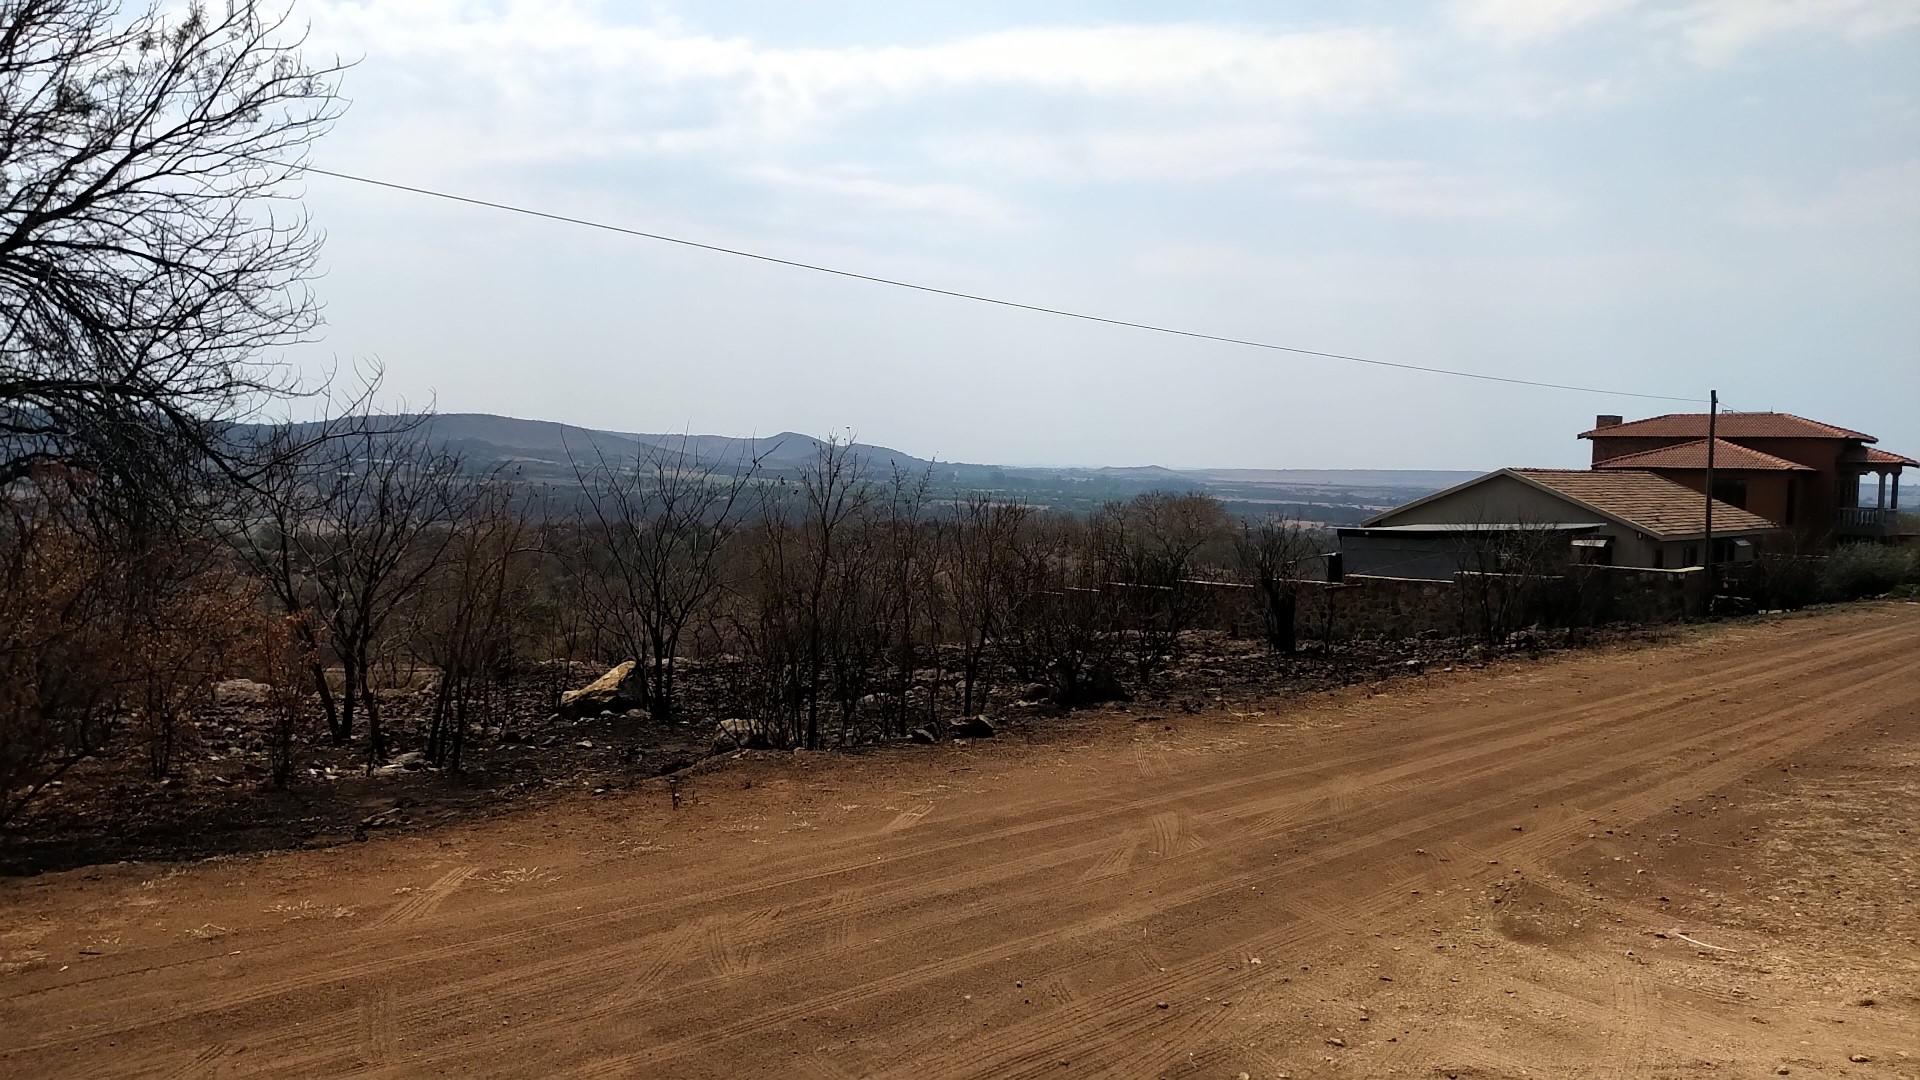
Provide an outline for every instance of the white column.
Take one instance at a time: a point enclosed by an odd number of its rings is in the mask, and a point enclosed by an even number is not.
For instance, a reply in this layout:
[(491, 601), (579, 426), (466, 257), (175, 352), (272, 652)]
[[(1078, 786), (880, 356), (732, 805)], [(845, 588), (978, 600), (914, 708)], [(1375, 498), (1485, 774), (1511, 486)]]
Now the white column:
[(1887, 474), (1885, 470), (1877, 470), (1878, 487), (1876, 507), (1880, 509), (1886, 509), (1887, 483)]

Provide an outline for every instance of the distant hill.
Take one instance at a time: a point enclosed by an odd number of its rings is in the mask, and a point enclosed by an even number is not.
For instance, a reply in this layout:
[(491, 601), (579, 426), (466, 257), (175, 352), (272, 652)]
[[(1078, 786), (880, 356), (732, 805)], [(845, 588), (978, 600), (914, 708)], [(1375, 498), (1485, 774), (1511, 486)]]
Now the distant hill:
[[(1056, 468), (934, 462), (889, 447), (857, 443), (852, 448), (872, 480), (894, 474), (927, 475), (938, 500), (985, 490), (1030, 505), (1082, 512), (1150, 490), (1202, 490), (1219, 498), (1232, 513), (1248, 516), (1279, 514), (1332, 524), (1347, 524), (1472, 478), (1476, 472), (1437, 470), (1172, 469), (1160, 465)], [(661, 447), (727, 470), (757, 459), (762, 473), (789, 476), (816, 460), (821, 439), (790, 431), (758, 439), (719, 435), (622, 432), (479, 413), (451, 413), (424, 416), (401, 414), (386, 419), (395, 426), (419, 424), (420, 437), (442, 443), (479, 469), (508, 464), (529, 481), (571, 483), (576, 461), (583, 465), (631, 460), (643, 447)]]
[[(480, 413), (444, 413), (424, 417), (400, 413), (384, 419), (396, 427), (420, 423), (420, 437), (440, 443), (478, 466), (506, 463), (532, 467), (533, 472), (570, 472), (575, 461), (584, 465), (632, 458), (645, 446), (659, 447), (686, 454), (697, 461), (731, 465), (758, 459), (763, 469), (782, 471), (797, 469), (815, 460), (823, 440), (791, 431), (762, 438), (696, 434), (638, 433), (592, 429), (569, 424)], [(904, 471), (919, 472), (930, 466), (930, 462), (887, 447), (856, 443), (852, 449), (870, 468), (885, 471), (896, 465)]]

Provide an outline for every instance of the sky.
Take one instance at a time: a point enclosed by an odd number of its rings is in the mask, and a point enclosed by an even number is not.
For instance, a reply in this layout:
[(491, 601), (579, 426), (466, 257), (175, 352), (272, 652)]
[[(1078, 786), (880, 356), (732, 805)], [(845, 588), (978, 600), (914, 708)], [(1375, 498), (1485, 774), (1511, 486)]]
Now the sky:
[[(1446, 2), (1040, 2), (295, 0), (310, 54), (358, 59), (342, 85), (352, 107), (313, 155), (317, 166), (953, 289), (1312, 350), (1694, 400), (1716, 387), (1730, 409), (1792, 411), (1880, 435), (1882, 446), (1920, 457), (1920, 4), (1910, 0), (1473, 0)], [(1593, 416), (1693, 410), (1688, 403), (1518, 387), (1158, 335), (918, 294), (311, 176), (303, 198), (328, 240), (316, 289), (328, 310), (323, 338), (291, 358), (311, 370), (378, 363), (387, 406), (498, 413), (613, 429), (754, 435), (838, 432), (940, 460), (1015, 464), (1419, 468), (1580, 465)]]

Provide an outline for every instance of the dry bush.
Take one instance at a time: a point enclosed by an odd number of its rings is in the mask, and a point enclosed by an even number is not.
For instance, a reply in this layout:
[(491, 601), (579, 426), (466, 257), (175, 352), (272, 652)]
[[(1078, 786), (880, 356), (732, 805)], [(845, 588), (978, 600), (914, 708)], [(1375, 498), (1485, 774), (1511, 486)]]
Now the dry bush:
[(183, 545), (149, 553), (134, 563), (136, 574), (135, 600), (125, 618), (125, 641), (121, 655), (127, 687), (125, 705), (144, 736), (149, 772), (155, 779), (169, 775), (184, 741), (188, 738), (195, 709), (210, 699), (212, 684), (223, 676), (257, 629), (257, 599), (249, 581), (224, 566), (208, 566), (204, 552)]
[(1069, 706), (1122, 695), (1118, 680), (1128, 654), (1128, 611), (1120, 590), (1114, 588), (1108, 549), (1088, 521), (1040, 516), (1016, 536), (1009, 571), (1007, 616), (996, 641), (999, 653), (1016, 674), (1028, 680), (1048, 684), (1056, 701)]
[(258, 627), (256, 661), (269, 689), (267, 699), (271, 722), (267, 742), (271, 783), (283, 791), (292, 779), (298, 745), (312, 729), (312, 716), (308, 702), (311, 670), (315, 662), (317, 634), (302, 615), (260, 616)]
[(50, 783), (101, 748), (111, 732), (113, 709), (120, 679), (118, 657), (121, 647), (115, 614), (119, 577), (90, 540), (40, 507), (10, 506), (0, 543), (0, 826), (11, 820)]
[(1258, 521), (1243, 522), (1233, 541), (1237, 566), (1259, 595), (1265, 642), (1275, 651), (1288, 656), (1298, 649), (1297, 614), (1308, 565), (1320, 549), (1320, 533), (1297, 519), (1270, 515)]
[(675, 663), (689, 634), (696, 633), (711, 618), (722, 589), (723, 553), (738, 527), (744, 495), (753, 481), (756, 462), (697, 462), (684, 438), (678, 446), (641, 446), (632, 460), (575, 463), (575, 474), (587, 512), (584, 526), (573, 533), (564, 553), (581, 610), (597, 637), (618, 648), (621, 658), (638, 660), (646, 703), (657, 719), (672, 720), (675, 710)]
[(498, 478), (482, 483), (464, 515), (451, 526), (452, 537), (436, 569), (412, 605), (404, 636), (415, 656), (439, 672), (425, 753), (437, 764), (459, 770), (470, 726), (490, 686), (510, 676), (523, 640), (533, 631), (532, 603), (542, 551), (542, 532), (521, 505), (516, 487)]

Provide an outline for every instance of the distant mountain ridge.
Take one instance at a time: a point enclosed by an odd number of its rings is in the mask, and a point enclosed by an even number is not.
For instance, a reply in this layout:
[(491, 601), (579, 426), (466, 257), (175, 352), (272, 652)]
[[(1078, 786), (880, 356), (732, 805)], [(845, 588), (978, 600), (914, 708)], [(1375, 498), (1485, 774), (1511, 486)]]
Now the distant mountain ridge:
[[(441, 413), (437, 414), (394, 414), (380, 418), (395, 427), (420, 424), (420, 437), (441, 444), (477, 464), (508, 463), (570, 469), (575, 462), (586, 465), (631, 458), (644, 447), (656, 447), (684, 453), (695, 460), (730, 465), (758, 459), (763, 468), (782, 470), (799, 468), (815, 460), (823, 440), (791, 430), (762, 438), (698, 434), (642, 433), (595, 429), (553, 421), (535, 420), (480, 413)], [(854, 443), (853, 451), (869, 465), (884, 469), (894, 465), (917, 473), (933, 463), (885, 446)]]
[[(934, 499), (950, 500), (983, 491), (1026, 504), (1079, 512), (1152, 490), (1204, 491), (1217, 497), (1231, 512), (1250, 517), (1278, 514), (1331, 524), (1355, 524), (1383, 510), (1463, 482), (1479, 474), (1465, 471), (1416, 470), (1174, 469), (1158, 465), (1087, 467), (1005, 466), (932, 461), (886, 446), (854, 442), (851, 450), (871, 480), (895, 475), (929, 478)], [(645, 447), (658, 447), (728, 471), (756, 461), (763, 476), (791, 476), (816, 460), (822, 439), (791, 431), (755, 438), (719, 435), (623, 432), (481, 413), (397, 414), (383, 419), (394, 426), (418, 425), (418, 437), (444, 445), (479, 470), (505, 465), (530, 482), (570, 485), (577, 464), (582, 467), (629, 462)]]

